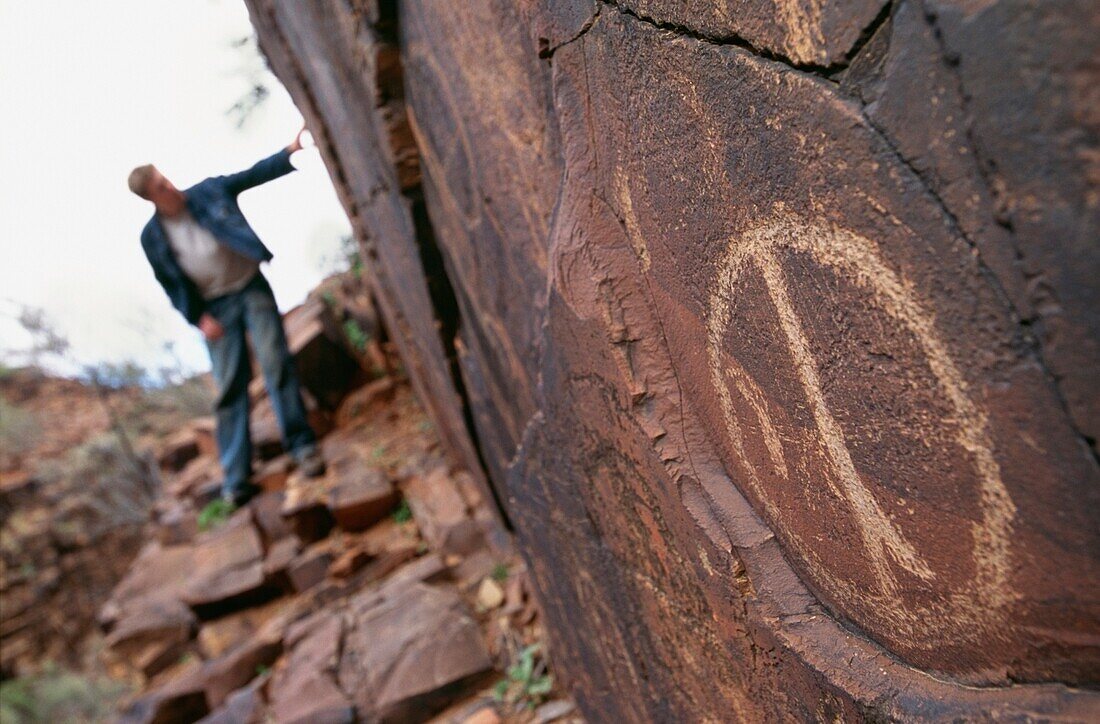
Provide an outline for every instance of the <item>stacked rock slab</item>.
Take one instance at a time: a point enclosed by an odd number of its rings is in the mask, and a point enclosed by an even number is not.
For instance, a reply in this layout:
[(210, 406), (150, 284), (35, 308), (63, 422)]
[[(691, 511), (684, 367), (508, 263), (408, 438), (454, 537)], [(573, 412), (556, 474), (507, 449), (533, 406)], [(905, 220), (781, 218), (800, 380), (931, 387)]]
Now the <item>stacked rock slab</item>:
[[(350, 393), (338, 411), (339, 428), (320, 439), (329, 466), (318, 479), (285, 470), (265, 481), (266, 490), (219, 524), (197, 520), (204, 487), (191, 485), (195, 469), (217, 466), (207, 453), (184, 461), (183, 433), (164, 447), (166, 494), (159, 504), (154, 534), (99, 614), (106, 633), (105, 659), (113, 673), (133, 680), (140, 690), (121, 706), (121, 721), (130, 724), (181, 722), (387, 722), (426, 721), (452, 707), (507, 715), (506, 705), (493, 702), (490, 688), (512, 660), (498, 642), (505, 631), (523, 646), (540, 638), (540, 630), (523, 605), (526, 578), (510, 552), (487, 548), (485, 506), (465, 473), (448, 467), (423, 413), (406, 384), (393, 380)], [(485, 607), (476, 592), (504, 568), (509, 587), (521, 590), (510, 608), (500, 599)], [(409, 492), (409, 510), (395, 516), (402, 487)]]
[(1100, 426), (1100, 260), (1098, 208), (1100, 10), (1090, 2), (899, 0), (824, 5), (806, 0), (712, 3), (657, 0), (292, 2), (247, 0), (262, 47), (309, 122), (364, 250), (379, 308), (447, 445), (476, 474), (480, 462), (533, 570), (560, 666), (591, 720), (637, 721), (1033, 717), (1100, 717), (1100, 491), (1096, 443)]

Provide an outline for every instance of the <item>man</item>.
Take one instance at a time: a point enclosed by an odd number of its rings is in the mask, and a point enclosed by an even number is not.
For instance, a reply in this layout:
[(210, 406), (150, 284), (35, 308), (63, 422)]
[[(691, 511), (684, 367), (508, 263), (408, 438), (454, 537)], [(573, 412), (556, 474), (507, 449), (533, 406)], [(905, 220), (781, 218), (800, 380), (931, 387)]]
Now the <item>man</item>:
[(303, 473), (312, 477), (325, 471), (314, 434), (309, 424), (293, 362), (272, 291), (258, 266), (273, 256), (252, 229), (236, 204), (239, 193), (294, 171), (288, 157), (301, 147), (302, 130), (290, 145), (248, 169), (234, 174), (209, 178), (181, 192), (151, 164), (135, 168), (128, 177), (129, 190), (154, 204), (156, 211), (141, 233), (142, 246), (156, 277), (179, 312), (203, 333), (211, 358), (212, 370), (218, 391), (216, 406), (217, 443), (224, 476), (221, 495), (236, 506), (243, 505), (260, 490), (250, 481), (252, 452), (249, 424), (248, 386), (252, 375), (245, 333), (249, 332), (281, 430), (284, 444)]

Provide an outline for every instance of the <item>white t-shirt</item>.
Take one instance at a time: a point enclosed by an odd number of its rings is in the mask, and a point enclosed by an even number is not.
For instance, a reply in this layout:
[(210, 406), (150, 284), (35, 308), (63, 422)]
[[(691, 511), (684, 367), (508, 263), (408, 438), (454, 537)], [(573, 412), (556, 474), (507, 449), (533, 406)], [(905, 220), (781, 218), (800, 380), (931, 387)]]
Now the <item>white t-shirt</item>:
[(209, 299), (240, 290), (249, 282), (259, 268), (259, 263), (232, 250), (220, 242), (206, 229), (197, 223), (188, 212), (184, 211), (176, 217), (168, 218), (161, 216), (160, 221), (167, 235), (169, 243), (181, 268), (194, 283), (204, 298)]

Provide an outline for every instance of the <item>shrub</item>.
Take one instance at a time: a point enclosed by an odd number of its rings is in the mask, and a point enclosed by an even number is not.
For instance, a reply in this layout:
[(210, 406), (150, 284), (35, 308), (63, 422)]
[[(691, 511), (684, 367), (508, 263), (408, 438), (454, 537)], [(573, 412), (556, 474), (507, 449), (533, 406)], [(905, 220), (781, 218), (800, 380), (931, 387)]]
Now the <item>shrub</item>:
[(87, 677), (49, 666), (41, 673), (0, 682), (0, 722), (7, 724), (36, 724), (40, 723), (101, 721), (107, 718), (126, 689), (123, 685), (107, 679)]
[(14, 460), (30, 449), (39, 432), (38, 424), (32, 413), (15, 406), (0, 397), (0, 464), (7, 468), (10, 460)]

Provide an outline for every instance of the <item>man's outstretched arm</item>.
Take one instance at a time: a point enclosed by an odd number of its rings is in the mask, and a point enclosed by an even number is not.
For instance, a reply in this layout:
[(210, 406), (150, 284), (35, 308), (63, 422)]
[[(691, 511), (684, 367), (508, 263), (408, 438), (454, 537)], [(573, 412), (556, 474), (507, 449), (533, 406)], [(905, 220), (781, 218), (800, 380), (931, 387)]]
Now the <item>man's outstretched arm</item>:
[(275, 179), (296, 170), (289, 160), (291, 154), (302, 148), (301, 139), (305, 130), (304, 126), (288, 146), (269, 157), (258, 162), (250, 168), (240, 172), (223, 177), (226, 188), (233, 194), (238, 194), (248, 189)]

